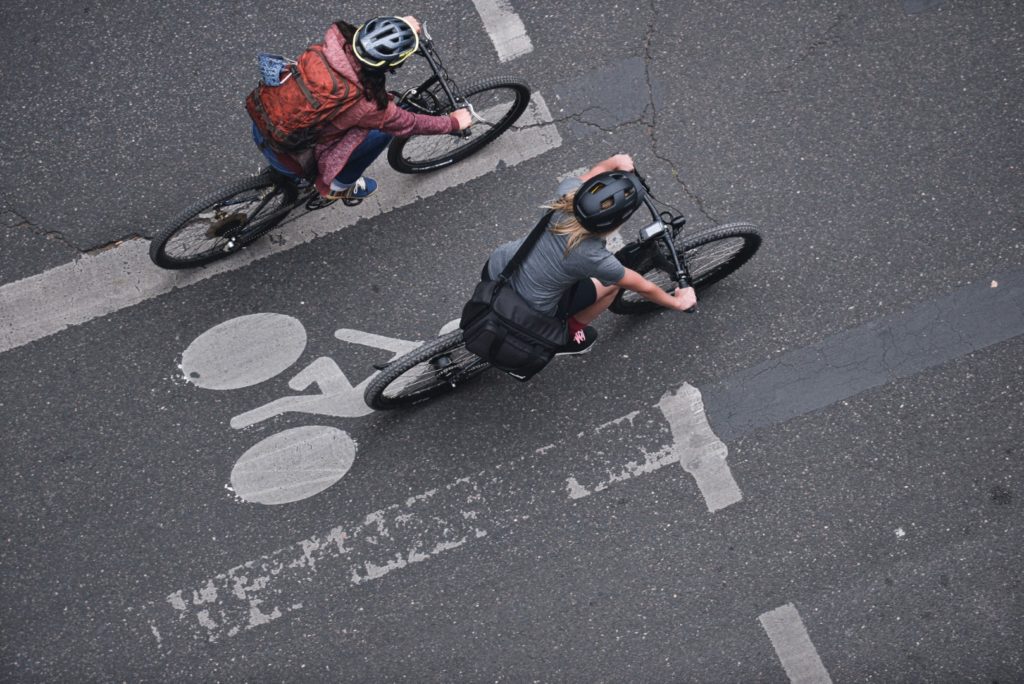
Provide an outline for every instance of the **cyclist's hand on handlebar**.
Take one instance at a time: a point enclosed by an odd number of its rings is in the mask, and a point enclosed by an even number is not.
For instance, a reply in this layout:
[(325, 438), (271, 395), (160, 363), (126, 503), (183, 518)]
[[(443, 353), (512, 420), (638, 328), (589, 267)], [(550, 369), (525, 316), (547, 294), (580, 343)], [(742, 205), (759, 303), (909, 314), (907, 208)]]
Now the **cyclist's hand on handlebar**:
[(459, 126), (459, 131), (464, 130), (472, 124), (473, 120), (468, 108), (461, 108), (451, 113), (456, 119)]
[(421, 25), (419, 21), (413, 16), (405, 16), (400, 18), (408, 23), (417, 34), (421, 34)]
[(623, 153), (612, 156), (608, 161), (613, 164), (615, 169), (628, 172), (634, 171), (635, 165), (631, 156)]
[(691, 286), (686, 288), (678, 288), (673, 292), (673, 297), (676, 301), (677, 308), (681, 311), (691, 312), (695, 309), (697, 302), (695, 291)]

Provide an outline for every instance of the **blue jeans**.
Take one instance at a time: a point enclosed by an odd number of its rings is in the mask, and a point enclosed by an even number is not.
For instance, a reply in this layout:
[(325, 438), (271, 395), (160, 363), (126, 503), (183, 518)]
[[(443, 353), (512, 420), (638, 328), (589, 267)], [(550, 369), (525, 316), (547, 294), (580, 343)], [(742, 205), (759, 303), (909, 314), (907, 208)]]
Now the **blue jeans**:
[(285, 166), (274, 151), (265, 143), (265, 140), (255, 123), (252, 124), (252, 133), (253, 141), (272, 167), (281, 173), (297, 181), (302, 180), (300, 176), (291, 169)]
[[(391, 141), (393, 136), (378, 130), (371, 130), (364, 141), (354, 149), (342, 170), (335, 178), (339, 183), (352, 184), (358, 179), (369, 166), (384, 150)], [(285, 166), (274, 151), (266, 145), (264, 139), (254, 123), (252, 129), (253, 140), (273, 168), (288, 176), (299, 180), (299, 176)]]
[(393, 136), (378, 130), (371, 130), (364, 141), (354, 149), (341, 172), (335, 177), (339, 183), (350, 184), (354, 183), (377, 157), (381, 154), (391, 141)]

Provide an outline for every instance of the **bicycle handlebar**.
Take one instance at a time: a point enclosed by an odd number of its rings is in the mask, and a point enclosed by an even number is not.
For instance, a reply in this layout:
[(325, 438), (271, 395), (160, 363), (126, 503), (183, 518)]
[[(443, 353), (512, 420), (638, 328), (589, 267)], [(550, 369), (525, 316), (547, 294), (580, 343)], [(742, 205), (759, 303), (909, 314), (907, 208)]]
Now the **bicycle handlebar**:
[[(677, 251), (674, 242), (676, 234), (686, 220), (682, 216), (677, 217), (668, 211), (659, 211), (652, 200), (654, 196), (645, 177), (634, 162), (633, 174), (644, 188), (645, 192), (643, 200), (655, 222), (661, 225), (660, 236), (667, 247), (675, 269), (673, 279), (679, 287), (693, 287), (692, 282), (684, 258)], [(691, 313), (696, 312), (696, 305), (684, 311)], [(665, 229), (671, 227), (670, 231)]]
[[(421, 40), (416, 53), (426, 60), (438, 83), (453, 109), (463, 108), (467, 109), (473, 121), (490, 125), (491, 123), (477, 112), (473, 105), (458, 94), (458, 87), (449, 76), (433, 43), (432, 37), (427, 29), (427, 23), (424, 19), (421, 23)], [(464, 138), (471, 135), (468, 127), (453, 134)]]

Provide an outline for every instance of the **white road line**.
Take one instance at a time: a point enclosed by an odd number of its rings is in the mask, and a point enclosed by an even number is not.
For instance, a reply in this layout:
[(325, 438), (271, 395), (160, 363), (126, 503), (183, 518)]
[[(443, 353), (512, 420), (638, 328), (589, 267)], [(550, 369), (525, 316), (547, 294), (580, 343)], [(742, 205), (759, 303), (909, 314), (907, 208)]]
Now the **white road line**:
[[(484, 527), (503, 526), (515, 521), (501, 520), (489, 506), (485, 494), (492, 496), (505, 487), (502, 478), (490, 472), (460, 479), (439, 490), (431, 490), (365, 516), (362, 522), (342, 525), (216, 575), (193, 588), (176, 591), (142, 609), (151, 634), (163, 634), (164, 639), (183, 630), (193, 638), (216, 643), (283, 617), (303, 606), (291, 595), (314, 589), (317, 580), (331, 584), (333, 594), (342, 591), (346, 585), (358, 585), (464, 545), (468, 541), (488, 534)], [(506, 466), (514, 467), (521, 457)]]
[[(410, 498), (358, 520), (334, 528), (216, 575), (204, 582), (128, 610), (140, 637), (171, 648), (181, 637), (213, 641), (236, 635), (301, 609), (306, 601), (321, 601), (326, 590), (334, 601), (346, 587), (382, 577), (393, 571), (423, 561), (530, 518), (534, 513), (601, 492), (618, 483), (678, 462), (683, 450), (675, 444), (678, 428), (672, 430), (672, 444), (658, 443), (666, 429), (662, 403), (657, 410), (641, 409), (602, 424), (591, 434), (572, 435), (573, 460), (554, 458), (561, 444), (550, 444), (475, 475)], [(1024, 330), (1024, 278), (1014, 270), (1001, 279), (997, 290), (984, 283), (984, 298), (973, 285), (953, 296), (925, 304), (921, 309), (953, 312), (948, 328), (963, 332), (955, 349), (921, 349), (894, 359), (904, 371), (891, 377), (902, 377), (1018, 335)], [(831, 682), (795, 609), (789, 604), (759, 617), (787, 673), (794, 682)], [(917, 311), (900, 318), (868, 323), (870, 330), (885, 330), (924, 327)], [(734, 376), (720, 381), (721, 388), (740, 388), (736, 401), (751, 390)], [(847, 336), (815, 350), (817, 354), (850, 347)], [(673, 394), (671, 414), (686, 412), (676, 403), (689, 394), (685, 387)], [(732, 428), (731, 440), (755, 428), (744, 424)], [(718, 428), (731, 412), (725, 412), (714, 421)], [(864, 390), (855, 386), (840, 400)], [(778, 415), (780, 423), (800, 413)], [(1001, 291), (999, 302), (988, 298)], [(596, 447), (587, 452), (587, 439)], [(534, 459), (547, 459), (543, 467)], [(503, 476), (512, 469), (516, 477)]]
[(311, 213), (275, 232), (276, 240), (263, 238), (250, 247), (220, 262), (201, 269), (176, 272), (164, 271), (153, 265), (148, 256), (148, 240), (133, 240), (111, 249), (0, 287), (0, 353), (13, 349), (79, 324), (136, 305), (149, 299), (196, 283), (350, 226), (362, 219), (374, 217), (490, 173), (500, 166), (514, 166), (560, 146), (562, 141), (554, 124), (542, 125), (551, 121), (551, 115), (542, 96), (534, 92), (531, 104), (516, 126), (482, 152), (446, 170), (421, 176), (398, 174), (382, 163), (373, 167), (374, 175), (381, 182), (382, 190), (358, 207), (351, 208), (338, 206)]
[(500, 61), (506, 62), (532, 51), (534, 46), (526, 33), (525, 25), (507, 0), (473, 0), (474, 4), (495, 47)]
[[(714, 433), (707, 419), (700, 391), (687, 382), (675, 392), (667, 392), (657, 404), (672, 431), (673, 443), (655, 450), (640, 449), (641, 460), (630, 460), (616, 467), (606, 464), (594, 469), (592, 477), (597, 476), (595, 481), (577, 473), (567, 479), (566, 488), (571, 499), (578, 499), (606, 489), (614, 484), (656, 471), (666, 466), (678, 464), (694, 478), (710, 512), (714, 512), (742, 500), (742, 494), (726, 463), (727, 447)], [(637, 414), (633, 413), (598, 428), (599, 429), (628, 419), (631, 423)]]
[[(214, 642), (233, 637), (294, 612), (318, 595), (318, 585), (330, 585), (335, 593), (423, 561), (529, 519), (539, 507), (555, 506), (602, 491), (613, 484), (679, 461), (679, 446), (670, 444), (651, 457), (638, 447), (622, 447), (610, 456), (614, 464), (597, 455), (592, 463), (552, 461), (548, 468), (539, 468), (530, 462), (558, 452), (559, 444), (551, 444), (489, 469), (374, 512), (356, 521), (346, 523), (215, 575), (193, 587), (179, 590), (142, 607), (143, 635), (161, 634), (162, 644), (176, 636)], [(632, 445), (649, 432), (658, 437), (664, 430), (664, 419), (657, 410), (633, 411), (599, 426), (589, 435), (603, 442)], [(617, 468), (621, 473), (587, 490), (579, 485), (580, 467), (591, 467), (591, 481), (600, 475), (605, 478)], [(698, 410), (692, 396), (698, 391), (686, 384), (675, 396), (686, 397), (691, 410)], [(274, 458), (281, 456), (270, 446), (255, 448), (250, 462), (268, 453)], [(336, 472), (350, 465), (343, 450), (341, 458), (327, 459)], [(573, 468), (560, 478), (552, 475), (551, 469)], [(586, 433), (566, 437), (576, 446)], [(292, 492), (274, 490), (271, 494), (277, 498)], [(322, 483), (302, 481), (302, 486), (314, 487)], [(643, 454), (644, 464), (637, 464), (637, 452)], [(513, 478), (504, 477), (508, 471), (516, 471)], [(526, 500), (521, 494), (524, 490), (532, 492)]]
[(711, 512), (717, 511), (741, 500), (742, 494), (726, 462), (728, 448), (713, 432), (707, 420), (701, 394), (696, 388), (686, 383), (676, 393), (668, 392), (662, 397), (658, 405), (669, 423), (673, 436), (673, 454), (685, 470), (693, 476)]
[(793, 684), (831, 684), (831, 679), (820, 658), (795, 607), (790, 603), (761, 615), (759, 619), (769, 638), (779, 658), (786, 673)]

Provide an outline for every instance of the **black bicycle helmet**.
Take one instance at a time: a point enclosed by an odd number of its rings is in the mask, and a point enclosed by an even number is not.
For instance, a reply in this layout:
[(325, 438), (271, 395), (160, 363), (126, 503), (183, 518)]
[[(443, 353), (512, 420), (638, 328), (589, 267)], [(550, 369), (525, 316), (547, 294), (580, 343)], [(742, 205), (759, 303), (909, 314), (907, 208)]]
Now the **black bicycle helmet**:
[(633, 175), (622, 171), (611, 171), (599, 174), (586, 181), (576, 192), (573, 202), (573, 210), (576, 218), (587, 231), (595, 233), (603, 233), (613, 230), (629, 219), (632, 214), (641, 206), (645, 192), (640, 184), (635, 180)]
[(361, 63), (373, 69), (384, 69), (397, 67), (419, 48), (418, 36), (409, 23), (398, 17), (377, 17), (366, 22), (357, 29), (353, 37), (353, 52)]

